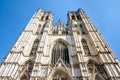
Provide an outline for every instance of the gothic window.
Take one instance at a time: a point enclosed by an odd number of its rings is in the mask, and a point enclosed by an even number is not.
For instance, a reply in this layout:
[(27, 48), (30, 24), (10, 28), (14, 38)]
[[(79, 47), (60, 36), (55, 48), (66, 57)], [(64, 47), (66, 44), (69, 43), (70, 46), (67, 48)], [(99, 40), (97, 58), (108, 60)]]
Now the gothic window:
[(46, 16), (46, 20), (48, 20), (48, 16)]
[(40, 34), (42, 35), (44, 31), (45, 25), (46, 24), (44, 24), (41, 30), (41, 33)]
[(39, 43), (39, 42), (38, 38), (37, 41), (36, 39), (32, 47), (32, 49), (30, 55), (31, 56), (35, 56), (36, 54)]
[(86, 32), (83, 26), (80, 24), (80, 29), (82, 34), (86, 34)]
[(77, 18), (78, 20), (82, 20), (80, 16), (77, 14)]
[(41, 26), (42, 25), (39, 25), (37, 30), (36, 34), (39, 34)]
[[(64, 57), (65, 56), (64, 60), (62, 60), (66, 63), (64, 64), (69, 64), (69, 57), (68, 52), (68, 48), (64, 48), (64, 51), (66, 52), (62, 53), (63, 55), (62, 56)], [(62, 59), (63, 59), (63, 58), (62, 58)]]
[(69, 57), (68, 48), (65, 44), (61, 42), (58, 42), (54, 44), (52, 51), (52, 58), (51, 63), (54, 64), (56, 63), (59, 58), (61, 58), (65, 64), (69, 64)]
[(88, 46), (86, 40), (82, 39), (82, 44), (84, 51), (84, 53), (89, 55), (90, 53), (89, 47)]
[(41, 19), (42, 21), (44, 18), (44, 14)]
[(30, 61), (27, 61), (25, 65), (26, 69), (25, 67), (25, 72), (24, 75), (19, 79), (22, 80), (30, 80), (30, 78), (32, 71), (34, 63), (35, 62), (33, 62), (29, 60)]
[(93, 71), (94, 67), (94, 66), (92, 62), (91, 61), (87, 64), (88, 70), (88, 71), (92, 76), (94, 69)]
[(44, 28), (44, 26), (41, 31), (41, 36), (43, 34)]
[(75, 19), (75, 15), (74, 14), (71, 16), (74, 21)]
[(32, 72), (33, 66), (34, 65), (33, 62), (29, 61), (26, 63), (26, 72), (28, 76), (30, 76)]

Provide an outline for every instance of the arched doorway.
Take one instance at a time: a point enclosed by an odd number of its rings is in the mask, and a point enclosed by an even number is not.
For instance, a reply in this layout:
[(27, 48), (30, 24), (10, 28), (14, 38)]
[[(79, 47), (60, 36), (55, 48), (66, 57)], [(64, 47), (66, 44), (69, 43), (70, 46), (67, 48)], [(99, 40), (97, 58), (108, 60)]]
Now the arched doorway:
[(65, 73), (59, 71), (57, 72), (53, 75), (52, 80), (68, 80), (68, 78), (67, 78)]
[(71, 74), (66, 71), (66, 70), (59, 68), (57, 68), (51, 72), (49, 78), (48, 76), (48, 80), (73, 80), (72, 76), (70, 75)]

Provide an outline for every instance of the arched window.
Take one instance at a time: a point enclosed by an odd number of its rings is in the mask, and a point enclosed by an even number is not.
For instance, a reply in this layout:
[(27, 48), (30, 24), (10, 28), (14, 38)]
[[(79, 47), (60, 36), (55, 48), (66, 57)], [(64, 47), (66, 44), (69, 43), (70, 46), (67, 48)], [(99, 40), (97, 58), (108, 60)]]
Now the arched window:
[(79, 24), (81, 32), (83, 35), (87, 34), (84, 27), (82, 27), (84, 26), (80, 24), (80, 26)]
[(47, 14), (46, 19), (47, 21), (49, 17), (49, 16)]
[(36, 32), (37, 36), (40, 32), (41, 25), (39, 25), (37, 30)]
[(82, 19), (80, 15), (78, 13), (77, 15), (77, 19), (81, 21)]
[(75, 19), (75, 14), (74, 14), (71, 16), (74, 21)]
[(58, 61), (59, 58), (61, 58), (65, 64), (69, 64), (69, 57), (68, 48), (64, 43), (60, 42), (56, 42), (53, 47), (52, 52), (52, 58), (51, 63), (54, 64)]
[(30, 78), (30, 74), (31, 75), (34, 64), (34, 62), (33, 61), (29, 61), (27, 62), (26, 63), (26, 74), (28, 77), (29, 78)]
[(39, 42), (38, 38), (37, 41), (36, 39), (32, 47), (32, 49), (30, 55), (31, 56), (35, 56), (36, 54), (39, 43)]
[(95, 68), (93, 63), (90, 61), (89, 61), (87, 65), (88, 69), (88, 71), (90, 74), (91, 75), (95, 74), (93, 72), (94, 70), (93, 69)]
[(42, 30), (41, 28), (40, 34), (42, 35), (44, 31), (46, 25), (43, 25)]
[(30, 77), (33, 69), (34, 63), (33, 61), (29, 60), (25, 63), (25, 68), (23, 69), (26, 69), (22, 71), (24, 71), (24, 75), (21, 76), (20, 80), (30, 80)]
[(27, 65), (27, 73), (30, 75), (32, 72), (33, 67), (33, 63), (31, 62), (30, 61)]
[(44, 14), (41, 18), (42, 21), (44, 18)]
[(86, 40), (82, 39), (82, 44), (84, 51), (84, 53), (89, 55), (90, 53), (89, 47), (88, 46)]

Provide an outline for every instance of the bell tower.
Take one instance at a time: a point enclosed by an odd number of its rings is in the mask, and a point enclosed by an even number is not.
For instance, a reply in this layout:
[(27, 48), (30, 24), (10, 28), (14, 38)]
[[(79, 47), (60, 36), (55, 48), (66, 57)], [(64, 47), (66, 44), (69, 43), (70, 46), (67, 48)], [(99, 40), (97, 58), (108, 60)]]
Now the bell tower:
[(78, 58), (80, 70), (84, 80), (89, 80), (87, 79), (94, 80), (119, 80), (120, 78), (120, 74), (119, 66), (120, 68), (119, 62), (105, 41), (100, 33), (95, 27), (90, 20), (86, 14), (82, 9), (78, 9), (78, 11), (74, 12), (73, 11), (68, 13), (68, 22), (69, 28), (70, 28), (73, 35), (74, 42), (76, 49), (76, 54)]

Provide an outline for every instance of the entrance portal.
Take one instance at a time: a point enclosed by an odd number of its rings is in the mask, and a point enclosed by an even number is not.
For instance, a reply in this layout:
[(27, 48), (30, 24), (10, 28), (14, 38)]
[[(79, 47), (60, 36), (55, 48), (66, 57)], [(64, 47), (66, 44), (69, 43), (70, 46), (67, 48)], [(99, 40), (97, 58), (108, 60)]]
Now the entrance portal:
[(57, 72), (53, 75), (52, 80), (69, 80), (66, 74), (61, 72)]

